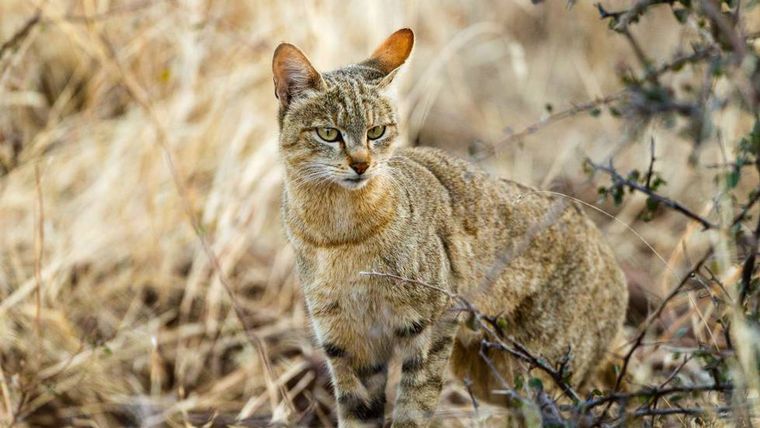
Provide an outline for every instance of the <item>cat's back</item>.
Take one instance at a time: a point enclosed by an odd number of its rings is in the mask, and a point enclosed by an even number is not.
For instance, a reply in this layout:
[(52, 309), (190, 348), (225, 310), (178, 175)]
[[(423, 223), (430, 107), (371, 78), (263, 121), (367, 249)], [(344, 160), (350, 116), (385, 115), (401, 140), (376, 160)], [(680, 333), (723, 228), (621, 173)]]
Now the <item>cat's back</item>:
[[(418, 176), (411, 179), (407, 186), (435, 186), (438, 192), (444, 193), (450, 205), (454, 219), (460, 224), (466, 234), (477, 236), (507, 229), (521, 229), (520, 225), (514, 223), (522, 223), (522, 219), (531, 217), (531, 211), (544, 212), (554, 198), (530, 187), (508, 180), (492, 176), (471, 163), (439, 149), (424, 147), (398, 149), (396, 156), (399, 168), (403, 170), (423, 168), (434, 180), (426, 180)], [(514, 210), (519, 206), (522, 215), (515, 216)], [(532, 202), (525, 204), (526, 198)]]
[[(483, 281), (486, 267), (499, 264), (505, 253), (513, 253), (515, 258), (501, 276), (535, 277), (536, 282), (546, 282), (560, 271), (571, 269), (595, 277), (608, 265), (615, 266), (614, 258), (596, 227), (575, 201), (553, 192), (546, 192), (489, 174), (470, 163), (440, 150), (431, 148), (406, 148), (398, 151), (398, 167), (403, 170), (417, 170), (425, 173), (406, 173), (401, 185), (411, 189), (426, 188), (426, 196), (419, 192), (414, 204), (425, 205), (434, 199), (445, 199), (450, 207), (445, 218), (432, 218), (428, 220), (438, 223), (452, 235), (452, 248), (459, 247), (461, 256), (455, 263), (471, 265), (461, 270), (469, 272), (469, 280)], [(620, 282), (616, 271), (602, 276), (616, 276), (614, 283)], [(477, 260), (480, 266), (473, 266), (471, 260)], [(421, 177), (428, 174), (431, 178)]]
[[(413, 177), (402, 184), (408, 186), (435, 186), (438, 192), (445, 192), (456, 219), (461, 221), (467, 233), (476, 234), (480, 231), (492, 233), (494, 228), (501, 230), (508, 229), (520, 234), (524, 229), (549, 213), (558, 210), (563, 213), (560, 217), (577, 219), (586, 228), (587, 218), (576, 202), (557, 193), (545, 191), (492, 175), (473, 164), (439, 149), (427, 147), (402, 148), (396, 152), (396, 165)], [(424, 179), (411, 173), (410, 168), (416, 170), (420, 168), (425, 170), (434, 180)]]
[(488, 193), (490, 188), (504, 186), (496, 184), (497, 180), (508, 184), (504, 190), (512, 186), (517, 191), (519, 187), (525, 190), (530, 188), (509, 181), (496, 179), (469, 162), (436, 148), (428, 147), (411, 147), (397, 150), (396, 156), (413, 162), (429, 171), (436, 179), (453, 197), (452, 203), (460, 203), (482, 190)]

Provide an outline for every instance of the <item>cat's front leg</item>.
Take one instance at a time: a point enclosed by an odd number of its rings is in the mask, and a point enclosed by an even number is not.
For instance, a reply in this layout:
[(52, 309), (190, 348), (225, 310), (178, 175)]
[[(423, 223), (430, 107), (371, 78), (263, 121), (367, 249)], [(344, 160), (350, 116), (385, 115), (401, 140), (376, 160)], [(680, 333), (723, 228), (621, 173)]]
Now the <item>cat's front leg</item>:
[(385, 391), (388, 367), (386, 361), (381, 361), (374, 363), (357, 363), (347, 351), (334, 344), (328, 342), (321, 345), (328, 357), (328, 362), (333, 382), (338, 409), (339, 427), (382, 427), (384, 423), (384, 413), (386, 400)]
[[(408, 329), (401, 330), (402, 334), (407, 333), (407, 337), (401, 337), (402, 345), (402, 372), (395, 405), (392, 426), (397, 428), (404, 427), (424, 427), (429, 425), (438, 403), (445, 373), (457, 328), (456, 320), (451, 318), (441, 319), (428, 326), (420, 322)], [(411, 331), (415, 335), (408, 335)]]

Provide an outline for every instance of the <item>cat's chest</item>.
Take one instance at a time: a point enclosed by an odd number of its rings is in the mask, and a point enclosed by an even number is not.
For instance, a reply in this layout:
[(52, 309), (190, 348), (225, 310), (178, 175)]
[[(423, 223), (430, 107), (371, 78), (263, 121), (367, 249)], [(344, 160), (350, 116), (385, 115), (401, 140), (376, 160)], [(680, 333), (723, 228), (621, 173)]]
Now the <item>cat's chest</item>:
[(364, 273), (371, 272), (397, 273), (399, 266), (409, 263), (403, 261), (404, 249), (393, 242), (397, 240), (396, 236), (385, 232), (376, 234), (366, 239), (346, 245), (315, 245), (296, 235), (291, 235), (291, 240), (294, 244), (298, 257), (298, 263), (302, 278), (302, 284), (307, 291), (312, 288), (330, 288), (334, 285), (341, 284), (341, 289), (371, 282), (375, 279)]
[(303, 284), (304, 290), (307, 300), (333, 301), (342, 305), (366, 312), (376, 312), (382, 307), (381, 303), (393, 294), (386, 281), (382, 281), (371, 274), (378, 272), (395, 273), (397, 264), (394, 258), (385, 255), (381, 252), (373, 251), (363, 246), (347, 246), (343, 248), (315, 249), (310, 252), (300, 261), (305, 264), (310, 277)]
[(355, 323), (376, 322), (376, 319), (393, 319), (404, 305), (398, 298), (398, 294), (393, 282), (379, 278), (371, 273), (383, 273), (398, 274), (398, 264), (395, 257), (358, 247), (338, 249), (320, 249), (312, 251), (302, 259), (309, 277), (302, 283), (308, 306), (339, 307), (342, 318)]
[(357, 343), (375, 342), (379, 344), (392, 338), (394, 330), (407, 319), (419, 317), (415, 312), (413, 302), (404, 300), (394, 288), (394, 283), (368, 273), (386, 273), (397, 274), (397, 262), (392, 258), (359, 248), (346, 248), (342, 250), (316, 250), (302, 259), (302, 263), (307, 263), (311, 278), (302, 284), (307, 305), (312, 316), (318, 335), (327, 335), (336, 334), (341, 336), (361, 338)]

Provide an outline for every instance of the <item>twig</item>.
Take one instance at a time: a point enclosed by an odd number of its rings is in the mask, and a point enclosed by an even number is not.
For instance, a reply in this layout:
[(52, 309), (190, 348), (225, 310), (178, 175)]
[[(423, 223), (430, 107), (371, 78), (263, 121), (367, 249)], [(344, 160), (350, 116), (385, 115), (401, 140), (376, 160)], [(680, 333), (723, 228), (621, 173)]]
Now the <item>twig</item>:
[(633, 414), (634, 417), (641, 417), (653, 415), (675, 415), (679, 414), (696, 416), (710, 413), (725, 414), (733, 410), (729, 407), (722, 406), (724, 407), (704, 408), (679, 408), (681, 407), (662, 409), (642, 409), (636, 410)]
[[(615, 19), (616, 23), (613, 29), (620, 32), (626, 30), (629, 25), (640, 17), (644, 13), (646, 9), (654, 5), (663, 4), (672, 4), (674, 0), (639, 0), (634, 6), (627, 10), (619, 12), (607, 13), (606, 15), (602, 15), (602, 19), (609, 18)], [(599, 6), (598, 9), (602, 9)]]
[(732, 221), (731, 226), (734, 226), (738, 224), (746, 218), (749, 212), (752, 208), (760, 199), (760, 188), (755, 191), (755, 192), (746, 203), (740, 213), (736, 215)]
[(654, 137), (651, 137), (650, 146), (650, 161), (646, 177), (646, 181), (645, 188), (651, 190), (651, 180), (653, 173), (653, 167), (656, 159), (655, 156), (655, 141)]
[(689, 280), (693, 278), (702, 266), (713, 253), (711, 248), (681, 280), (663, 300), (639, 330), (633, 345), (624, 358), (624, 362), (615, 384), (614, 390), (618, 391), (632, 355), (641, 343), (651, 325), (657, 320), (666, 306), (674, 297), (680, 293), (681, 289)]
[[(510, 336), (505, 339), (516, 348), (513, 349), (502, 342), (489, 342), (485, 341), (484, 343), (487, 348), (499, 349), (519, 358), (549, 375), (557, 386), (572, 400), (576, 403), (582, 402), (579, 394), (563, 379), (562, 374), (546, 363), (544, 359), (536, 356), (532, 353), (523, 345)], [(496, 336), (492, 330), (486, 329), (492, 335)]]
[(0, 46), (0, 59), (2, 59), (3, 55), (8, 51), (14, 48), (24, 39), (28, 36), (33, 28), (40, 22), (41, 12), (38, 10), (32, 17), (28, 19), (24, 25), (5, 42)]
[[(624, 36), (633, 50), (636, 57), (642, 67), (646, 70), (650, 69), (652, 64), (651, 60), (647, 57), (643, 49), (627, 27), (620, 31)], [(647, 73), (646, 75), (649, 80), (656, 82), (658, 75), (653, 73)]]
[(743, 306), (749, 292), (755, 267), (756, 257), (760, 243), (760, 216), (759, 214), (757, 224), (752, 237), (753, 241), (749, 249), (749, 253), (743, 265), (742, 269), (740, 293), (739, 303), (740, 307)]
[(669, 198), (660, 195), (645, 186), (621, 176), (612, 166), (603, 166), (595, 163), (589, 159), (587, 159), (588, 164), (595, 170), (602, 171), (610, 175), (615, 184), (629, 187), (631, 189), (639, 191), (647, 195), (657, 202), (669, 207), (702, 224), (705, 230), (710, 229), (718, 229), (718, 226), (693, 212), (680, 203)]
[(567, 426), (556, 403), (543, 389), (540, 384), (535, 393), (534, 401), (538, 405), (542, 420), (542, 425), (546, 427), (561, 426)]
[(655, 69), (651, 69), (644, 75), (645, 80), (650, 75), (655, 75), (659, 76), (669, 71), (678, 70), (687, 64), (699, 62), (699, 61), (710, 58), (718, 49), (717, 45), (710, 45), (702, 48), (695, 48), (693, 53), (686, 55), (682, 55), (677, 57)]
[[(510, 133), (493, 145), (497, 147), (508, 144), (512, 142), (533, 134), (560, 121), (611, 103), (622, 100), (629, 90), (622, 90), (613, 94), (580, 104), (574, 105), (567, 109), (554, 113), (539, 120), (517, 132)], [(649, 80), (655, 79), (663, 74), (680, 68), (687, 64), (701, 61), (708, 58), (715, 53), (717, 48), (715, 44), (702, 48), (696, 49), (693, 53), (676, 57), (675, 59), (656, 68), (649, 67), (645, 67), (646, 71), (642, 79)], [(683, 109), (683, 106), (675, 106)]]
[[(664, 389), (678, 374), (692, 358), (693, 354), (684, 355), (684, 359), (659, 386), (659, 390)], [(658, 401), (660, 397), (656, 395), (649, 406), (642, 405), (641, 408), (647, 407), (653, 409), (657, 407)], [(657, 415), (652, 415), (652, 424), (653, 426)]]
[(613, 392), (608, 395), (587, 401), (581, 404), (581, 408), (588, 410), (606, 403), (633, 399), (634, 398), (649, 398), (654, 399), (673, 394), (683, 393), (706, 392), (731, 392), (734, 388), (733, 384), (729, 383), (725, 384), (700, 385), (690, 386), (681, 386), (665, 388), (658, 387), (646, 388), (636, 391), (628, 393)]
[(479, 355), (486, 363), (493, 374), (500, 383), (506, 395), (513, 397), (519, 396), (508, 384), (502, 375), (485, 352), (486, 348), (481, 341), (481, 346), (479, 350)]
[(747, 49), (745, 39), (741, 37), (734, 29), (734, 24), (730, 23), (718, 8), (710, 1), (703, 0), (699, 2), (702, 9), (710, 18), (719, 31), (725, 35), (730, 42), (734, 51), (741, 59), (746, 53)]
[(663, 388), (674, 379), (691, 359), (692, 359), (693, 355), (684, 355), (684, 361), (681, 363), (679, 365), (668, 377), (667, 379), (660, 384), (660, 388)]
[(479, 405), (472, 390), (472, 381), (470, 378), (466, 378), (463, 380), (466, 389), (470, 398), (471, 402), (473, 406), (474, 412), (477, 418), (478, 413)]
[(37, 199), (38, 213), (36, 228), (35, 251), (36, 255), (34, 265), (34, 272), (36, 285), (35, 290), (35, 300), (36, 304), (35, 319), (35, 323), (38, 339), (41, 337), (41, 328), (40, 321), (41, 309), (42, 277), (41, 272), (44, 244), (44, 208), (42, 191), (41, 186), (41, 177), (39, 163), (36, 163), (34, 168), (35, 176), (35, 186)]
[[(547, 116), (517, 132), (510, 133), (493, 145), (497, 147), (505, 145), (533, 134), (560, 121), (611, 103), (622, 100), (629, 90), (625, 89), (615, 93), (580, 104), (574, 105), (569, 108)], [(656, 68), (645, 66), (645, 72), (642, 79), (651, 81), (668, 72), (679, 69), (687, 64), (694, 63), (707, 59), (714, 55), (718, 48), (715, 44), (695, 49), (693, 53), (679, 56), (668, 62), (663, 64)], [(684, 106), (674, 105), (675, 109), (680, 111), (685, 110), (692, 111)], [(649, 62), (644, 54), (644, 64)], [(614, 13), (603, 12), (609, 15)], [(760, 33), (756, 36), (760, 38)], [(643, 55), (643, 50), (639, 53)]]
[(494, 144), (494, 146), (501, 146), (535, 133), (542, 129), (562, 120), (566, 119), (584, 112), (590, 111), (601, 106), (607, 105), (613, 102), (621, 99), (625, 92), (624, 90), (616, 93), (584, 103), (572, 106), (572, 107), (552, 114), (538, 121), (515, 133), (511, 133)]
[[(693, 277), (712, 254), (712, 247), (681, 280), (665, 298), (640, 328), (631, 348), (624, 357), (622, 367), (614, 385), (613, 394), (620, 390), (621, 383), (627, 371), (632, 355), (641, 344), (648, 330), (659, 317), (666, 306), (675, 296), (679, 294), (683, 286)], [(610, 408), (611, 401), (604, 410), (599, 420), (603, 420)]]
[(614, 20), (618, 20), (625, 12), (625, 11), (614, 12), (610, 12), (605, 9), (601, 4), (602, 3), (595, 3), (594, 5), (597, 9), (600, 15), (600, 18), (604, 20), (610, 18)]

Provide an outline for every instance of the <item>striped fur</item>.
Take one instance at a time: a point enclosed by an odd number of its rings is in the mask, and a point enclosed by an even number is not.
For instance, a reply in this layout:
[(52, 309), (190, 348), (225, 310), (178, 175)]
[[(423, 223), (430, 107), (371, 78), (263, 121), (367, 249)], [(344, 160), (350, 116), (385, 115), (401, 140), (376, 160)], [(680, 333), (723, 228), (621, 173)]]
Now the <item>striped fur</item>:
[[(445, 291), (460, 293), (487, 315), (503, 315), (513, 336), (552, 361), (573, 348), (573, 382), (581, 383), (588, 378), (622, 324), (627, 296), (621, 272), (598, 231), (577, 206), (508, 181), (493, 178), (462, 161), (432, 149), (394, 149), (398, 134), (398, 121), (392, 101), (385, 95), (386, 88), (410, 53), (413, 39), (410, 29), (393, 33), (368, 60), (331, 72), (317, 73), (300, 50), (286, 43), (277, 49), (273, 63), (275, 91), (280, 101), (280, 150), (286, 172), (282, 211), (288, 237), (295, 250), (299, 276), (316, 339), (326, 355), (333, 382), (341, 427), (382, 426), (391, 407), (394, 427), (426, 427), (433, 418), (448, 365), (459, 378), (472, 378), (475, 394), (490, 400), (494, 377), (478, 355), (481, 335), (460, 326)], [(395, 404), (386, 403), (385, 394), (390, 358), (400, 359), (401, 373)], [(510, 380), (514, 362), (502, 355), (493, 355), (493, 365), (501, 370), (504, 378)], [(433, 287), (359, 274), (365, 271), (383, 272), (423, 282)], [(341, 137), (332, 143), (320, 138), (316, 128), (337, 128)], [(385, 125), (385, 134), (373, 141), (368, 136), (368, 129)], [(368, 168), (361, 174), (351, 167), (358, 161)]]

